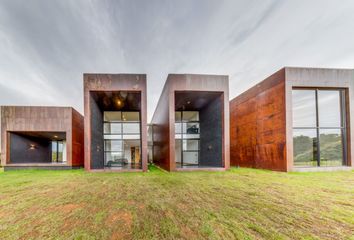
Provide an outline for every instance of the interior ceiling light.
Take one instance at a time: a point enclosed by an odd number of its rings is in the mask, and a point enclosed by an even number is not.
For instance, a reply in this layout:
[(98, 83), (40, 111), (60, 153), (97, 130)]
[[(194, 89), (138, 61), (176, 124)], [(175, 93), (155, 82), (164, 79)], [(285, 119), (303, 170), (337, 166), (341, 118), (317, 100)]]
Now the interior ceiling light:
[(56, 135), (54, 135), (54, 138), (58, 138), (58, 136)]
[(187, 100), (187, 104), (190, 104), (192, 102), (188, 101)]
[(30, 148), (28, 149), (33, 150), (35, 149), (35, 144), (30, 144)]

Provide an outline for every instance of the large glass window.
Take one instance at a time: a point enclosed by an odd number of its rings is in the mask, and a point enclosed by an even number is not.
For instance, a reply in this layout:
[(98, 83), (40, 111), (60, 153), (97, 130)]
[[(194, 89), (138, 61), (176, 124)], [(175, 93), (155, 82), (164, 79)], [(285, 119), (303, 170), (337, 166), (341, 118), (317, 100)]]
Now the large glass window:
[(104, 114), (104, 147), (105, 167), (134, 168), (141, 168), (141, 145), (140, 112), (122, 112), (118, 111), (114, 112), (110, 111), (106, 111)]
[(304, 167), (315, 166), (338, 166), (345, 165), (346, 161), (346, 135), (345, 112), (345, 90), (298, 89), (292, 90), (293, 108), (293, 134), (294, 156), (294, 166)]
[(66, 145), (65, 141), (61, 140), (59, 142), (59, 140), (57, 141), (53, 141), (51, 142), (52, 154), (52, 162), (61, 163), (66, 162)]
[(175, 114), (175, 159), (177, 167), (194, 166), (199, 166), (199, 147), (200, 135), (199, 112), (197, 111), (176, 111)]

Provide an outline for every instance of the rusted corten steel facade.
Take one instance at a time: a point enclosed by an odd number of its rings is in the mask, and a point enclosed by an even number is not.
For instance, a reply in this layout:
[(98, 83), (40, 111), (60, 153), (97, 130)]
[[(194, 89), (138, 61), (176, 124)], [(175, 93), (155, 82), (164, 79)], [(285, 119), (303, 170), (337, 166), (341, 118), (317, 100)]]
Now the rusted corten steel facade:
[[(228, 76), (218, 75), (177, 74), (169, 74), (156, 108), (151, 122), (153, 129), (153, 159), (154, 163), (166, 170), (171, 171), (178, 171), (183, 169), (176, 167), (175, 145), (176, 141), (175, 136), (175, 112), (177, 107), (186, 102), (190, 99), (198, 104), (199, 100), (198, 95), (205, 96), (213, 95), (217, 94), (217, 99), (220, 103), (220, 166), (215, 167), (205, 168), (206, 170), (229, 169), (230, 165), (229, 150), (229, 88)], [(203, 145), (201, 136), (200, 152), (203, 148), (207, 151), (213, 147), (208, 145), (209, 143)], [(206, 133), (209, 131), (201, 128), (201, 133)], [(195, 170), (199, 168), (185, 169), (186, 170)], [(206, 124), (213, 124), (211, 119), (209, 122)], [(199, 161), (203, 161), (203, 155)]]
[[(98, 151), (102, 151), (104, 147), (98, 147), (95, 141), (103, 137), (93, 131), (94, 130), (92, 118), (93, 114), (92, 108), (95, 103), (93, 98), (92, 93), (119, 92), (137, 93), (140, 97), (139, 102), (141, 138), (141, 167), (140, 171), (147, 171), (147, 104), (146, 81), (146, 75), (144, 74), (89, 74), (85, 73), (84, 76), (84, 105), (85, 127), (85, 170), (98, 171), (104, 170), (104, 167), (95, 167), (93, 163), (97, 162), (97, 158), (103, 157)], [(135, 171), (140, 169), (128, 169), (128, 171)], [(106, 169), (104, 171), (110, 171), (112, 170)]]
[[(63, 169), (81, 167), (84, 165), (84, 152), (83, 148), (84, 142), (84, 121), (83, 116), (74, 109), (70, 107), (48, 107), (26, 106), (1, 106), (1, 163), (6, 168), (24, 168), (28, 167), (49, 168)], [(19, 163), (17, 160), (10, 157), (10, 149), (17, 146), (11, 146), (12, 135), (23, 134), (31, 136), (49, 135), (53, 133), (65, 136), (66, 146), (66, 161), (62, 163), (37, 162), (31, 161), (37, 159), (24, 159), (24, 161)]]
[(347, 166), (353, 166), (354, 155), (351, 150), (354, 146), (354, 142), (351, 137), (354, 133), (354, 127), (349, 118), (354, 114), (353, 104), (354, 88), (354, 70), (340, 69), (303, 68), (285, 67), (242, 94), (230, 101), (230, 145), (231, 166), (235, 166), (259, 168), (281, 171), (291, 171), (295, 170), (293, 158), (293, 115), (292, 90), (297, 88), (304, 89), (344, 89), (346, 106), (345, 113), (347, 146), (346, 150)]

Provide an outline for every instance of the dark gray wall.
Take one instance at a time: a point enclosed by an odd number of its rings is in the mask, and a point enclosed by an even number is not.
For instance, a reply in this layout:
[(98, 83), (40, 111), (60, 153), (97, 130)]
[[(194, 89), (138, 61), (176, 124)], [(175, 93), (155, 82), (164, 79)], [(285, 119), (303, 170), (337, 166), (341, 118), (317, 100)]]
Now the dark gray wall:
[(221, 97), (216, 99), (209, 104), (200, 111), (200, 166), (218, 167), (222, 167), (222, 106)]
[[(10, 137), (10, 162), (13, 163), (51, 163), (51, 144), (50, 140), (39, 138), (20, 135), (11, 132)], [(30, 149), (31, 144), (35, 144), (35, 149)]]
[(91, 94), (90, 95), (90, 99), (91, 121), (91, 168), (94, 169), (103, 169), (104, 167), (104, 151), (103, 130), (103, 113), (96, 102), (93, 98)]

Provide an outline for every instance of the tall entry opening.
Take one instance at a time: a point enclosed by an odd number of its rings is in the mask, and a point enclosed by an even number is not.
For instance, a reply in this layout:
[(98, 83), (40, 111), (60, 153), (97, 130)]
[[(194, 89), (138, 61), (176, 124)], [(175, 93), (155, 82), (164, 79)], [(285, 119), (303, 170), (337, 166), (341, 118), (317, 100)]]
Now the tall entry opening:
[(117, 91), (94, 91), (90, 92), (91, 122), (91, 135), (92, 141), (91, 143), (92, 169), (142, 169), (142, 150), (141, 135), (142, 131), (141, 122), (141, 92)]
[(176, 168), (208, 168), (223, 167), (222, 157), (223, 155), (222, 149), (223, 109), (223, 94), (218, 92), (186, 91), (175, 91), (175, 158)]

